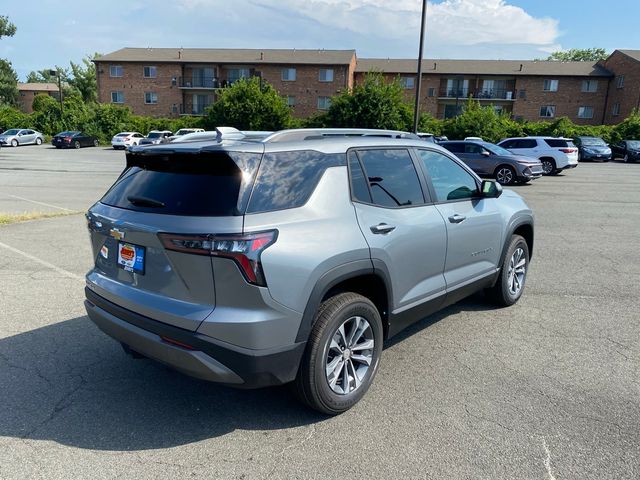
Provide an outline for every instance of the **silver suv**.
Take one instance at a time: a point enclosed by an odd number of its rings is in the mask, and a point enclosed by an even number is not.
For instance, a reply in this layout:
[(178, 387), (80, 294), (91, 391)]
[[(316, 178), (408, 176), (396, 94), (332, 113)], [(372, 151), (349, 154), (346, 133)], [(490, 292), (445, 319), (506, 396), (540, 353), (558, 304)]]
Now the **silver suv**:
[(302, 402), (326, 414), (339, 414), (352, 406), (366, 393), (378, 369), (384, 341), (410, 324), (483, 288), (491, 300), (504, 307), (516, 303), (522, 294), (533, 246), (533, 214), (520, 196), (491, 181), (483, 181), (445, 149), (404, 132), (317, 129), (279, 131), (261, 140), (219, 140), (131, 148), (125, 170), (104, 196), (87, 214), (95, 265), (87, 275), (86, 306), (90, 319), (134, 356), (151, 358), (192, 376), (237, 387), (251, 388), (290, 383)]

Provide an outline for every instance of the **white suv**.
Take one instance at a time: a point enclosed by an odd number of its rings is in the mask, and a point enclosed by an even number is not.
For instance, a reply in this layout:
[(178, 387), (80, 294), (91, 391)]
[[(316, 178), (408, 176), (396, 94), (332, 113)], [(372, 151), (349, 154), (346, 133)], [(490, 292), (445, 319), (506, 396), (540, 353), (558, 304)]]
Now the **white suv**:
[(535, 137), (532, 136), (503, 139), (498, 145), (513, 152), (515, 154), (539, 158), (543, 167), (543, 171), (545, 175), (554, 175), (563, 170), (577, 167), (578, 163), (578, 150), (570, 139), (555, 137)]

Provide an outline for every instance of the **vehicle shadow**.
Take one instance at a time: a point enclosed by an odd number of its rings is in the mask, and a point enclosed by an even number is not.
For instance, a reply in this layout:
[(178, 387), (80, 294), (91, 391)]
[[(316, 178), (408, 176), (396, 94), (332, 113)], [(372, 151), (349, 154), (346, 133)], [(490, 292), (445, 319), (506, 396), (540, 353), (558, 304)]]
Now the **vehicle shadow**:
[(286, 387), (251, 390), (237, 390), (190, 378), (149, 360), (135, 360), (124, 354), (119, 345), (97, 329), (87, 317), (83, 316), (5, 338), (0, 341), (0, 436), (53, 441), (85, 449), (128, 451), (173, 447), (227, 434), (237, 429), (258, 430), (276, 430), (315, 423), (327, 418), (300, 405)]

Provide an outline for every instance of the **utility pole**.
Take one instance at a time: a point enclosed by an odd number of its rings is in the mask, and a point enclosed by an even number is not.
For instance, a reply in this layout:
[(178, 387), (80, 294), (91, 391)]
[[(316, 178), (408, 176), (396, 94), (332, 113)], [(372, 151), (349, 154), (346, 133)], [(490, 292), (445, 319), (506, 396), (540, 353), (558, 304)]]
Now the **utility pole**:
[(60, 114), (61, 122), (63, 118), (64, 109), (63, 111), (63, 101), (61, 83), (61, 76), (60, 69), (56, 68), (56, 70), (51, 69), (50, 72), (49, 70), (50, 75), (56, 75), (58, 84), (59, 92)]
[(414, 114), (413, 132), (417, 133), (418, 129), (419, 115), (419, 111), (421, 91), (422, 69), (422, 64), (424, 41), (424, 36), (426, 20), (427, 4), (427, 0), (423, 0), (421, 24), (419, 53), (417, 67), (417, 83)]

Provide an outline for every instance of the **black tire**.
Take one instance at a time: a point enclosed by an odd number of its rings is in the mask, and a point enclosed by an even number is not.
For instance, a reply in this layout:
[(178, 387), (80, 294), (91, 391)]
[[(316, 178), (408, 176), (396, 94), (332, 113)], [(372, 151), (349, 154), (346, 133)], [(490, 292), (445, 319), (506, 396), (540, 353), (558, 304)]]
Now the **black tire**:
[(514, 168), (508, 165), (501, 165), (496, 168), (494, 175), (495, 178), (500, 184), (505, 185), (513, 185), (517, 180), (517, 176)]
[(99, 142), (98, 139), (94, 139), (93, 144), (94, 147), (98, 147), (99, 146)]
[(39, 137), (37, 137), (35, 141), (36, 145), (41, 145), (43, 143), (41, 138)]
[(12, 147), (18, 147), (19, 145), (18, 141), (16, 139), (12, 139), (14, 140), (10, 140), (12, 141), (10, 142)]
[(542, 162), (543, 168), (543, 175), (553, 175), (557, 173), (556, 164), (554, 159), (550, 158), (541, 158), (540, 161)]
[[(382, 350), (383, 330), (379, 312), (370, 300), (358, 294), (348, 292), (338, 294), (322, 303), (317, 312), (297, 376), (292, 386), (297, 397), (308, 406), (326, 415), (336, 415), (344, 412), (357, 403), (365, 394), (372, 382), (377, 370)], [(344, 394), (336, 393), (331, 387), (327, 378), (326, 367), (332, 341), (340, 326), (354, 317), (361, 317), (368, 322), (374, 342), (373, 348), (368, 351), (372, 358), (359, 386), (349, 393)], [(353, 377), (349, 377), (349, 386)]]
[[(513, 235), (510, 242), (500, 268), (500, 273), (494, 286), (485, 290), (485, 293), (490, 301), (500, 307), (509, 307), (519, 300), (526, 284), (527, 276), (529, 269), (529, 247), (524, 238), (519, 235)], [(524, 272), (522, 278), (518, 275), (513, 276), (519, 280), (520, 287), (514, 294), (511, 273), (512, 259), (517, 258), (515, 254), (519, 249), (522, 254), (522, 259), (524, 259)]]
[(625, 163), (629, 163), (629, 157), (628, 153), (624, 153), (626, 154), (624, 155), (623, 160)]
[[(500, 274), (494, 286), (485, 290), (486, 295), (490, 301), (498, 306), (503, 307), (511, 306), (517, 302), (523, 293), (526, 283), (526, 274), (528, 273), (529, 261), (529, 251), (528, 246), (524, 238), (519, 235), (513, 235), (501, 266)], [(518, 291), (514, 293), (512, 289), (511, 266), (511, 262), (514, 255), (520, 248), (525, 263), (524, 266), (524, 274), (520, 283), (520, 287)]]
[(77, 149), (81, 148), (81, 145), (79, 141), (75, 141), (73, 145), (75, 149)]

